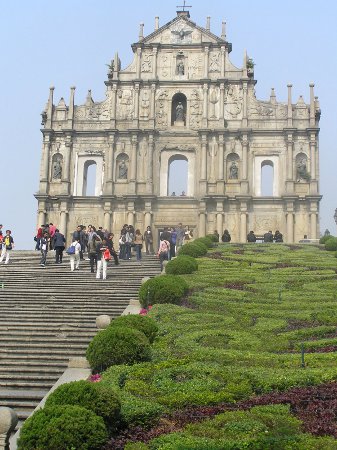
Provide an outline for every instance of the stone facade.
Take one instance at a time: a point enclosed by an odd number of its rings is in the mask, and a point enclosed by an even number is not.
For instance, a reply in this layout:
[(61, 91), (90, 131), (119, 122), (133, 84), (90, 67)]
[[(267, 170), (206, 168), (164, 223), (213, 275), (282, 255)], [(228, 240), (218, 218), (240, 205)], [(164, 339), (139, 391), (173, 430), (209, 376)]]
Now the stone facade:
[[(287, 242), (296, 242), (305, 235), (313, 239), (318, 236), (319, 192), (318, 140), (320, 108), (311, 83), (309, 105), (300, 97), (296, 104), (292, 103), (291, 85), (288, 85), (288, 102), (278, 103), (273, 89), (269, 101), (259, 101), (255, 95), (254, 63), (245, 54), (242, 68), (235, 67), (228, 58), (233, 46), (226, 40), (224, 23), (221, 38), (210, 32), (209, 19), (205, 28), (196, 25), (185, 11), (178, 11), (176, 18), (159, 29), (158, 19), (153, 33), (144, 38), (142, 24), (138, 42), (132, 45), (134, 61), (123, 70), (117, 53), (109, 68), (105, 101), (94, 103), (90, 90), (84, 105), (74, 106), (75, 87), (71, 88), (69, 106), (62, 98), (57, 106), (53, 104), (53, 88), (51, 88), (48, 103), (42, 114), (43, 142), (39, 190), (36, 196), (38, 203), (38, 223), (54, 222), (68, 237), (78, 224), (95, 224), (111, 230), (117, 235), (125, 222), (143, 230), (150, 224), (156, 232), (180, 222), (190, 226), (196, 237), (228, 228), (234, 242), (244, 242), (248, 231), (252, 229), (258, 234), (279, 228)], [(169, 164), (178, 158), (188, 161), (187, 197), (171, 197), (168, 192)], [(261, 173), (265, 164), (273, 167), (273, 196), (261, 196)], [(95, 196), (86, 196), (87, 167), (94, 164), (96, 168)]]

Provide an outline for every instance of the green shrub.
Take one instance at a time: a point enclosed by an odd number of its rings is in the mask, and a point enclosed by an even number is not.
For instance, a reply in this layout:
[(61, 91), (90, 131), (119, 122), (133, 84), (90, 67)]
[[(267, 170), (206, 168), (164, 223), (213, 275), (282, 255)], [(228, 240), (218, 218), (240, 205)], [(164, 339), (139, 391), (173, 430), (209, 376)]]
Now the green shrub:
[(219, 241), (218, 237), (214, 234), (210, 234), (205, 236), (210, 239), (212, 242), (216, 243), (220, 242)]
[(131, 442), (133, 443), (128, 443), (124, 448), (124, 450), (149, 450), (150, 448), (149, 446), (141, 442)]
[(179, 251), (179, 256), (185, 255), (190, 256), (195, 258), (200, 257), (206, 255), (206, 254), (208, 250), (206, 245), (201, 242), (199, 242), (193, 241), (193, 242), (185, 244), (182, 247)]
[(116, 429), (120, 420), (120, 412), (121, 406), (119, 398), (115, 391), (108, 386), (105, 386), (98, 382), (97, 383), (82, 380), (64, 384), (58, 387), (55, 391), (51, 393), (46, 402), (46, 407), (64, 405), (71, 405), (80, 406), (92, 411), (97, 415), (102, 417), (106, 425), (111, 429)]
[(168, 262), (168, 263), (165, 268), (166, 273), (174, 275), (187, 274), (195, 272), (198, 268), (198, 264), (195, 258), (186, 255), (182, 255)]
[(21, 430), (18, 445), (18, 450), (67, 450), (71, 449), (82, 450), (100, 450), (108, 438), (108, 434), (103, 419), (85, 408), (77, 406), (70, 406), (61, 406), (47, 407), (36, 412), (25, 422)]
[(199, 238), (192, 242), (200, 242), (204, 244), (209, 248), (212, 248), (214, 243), (213, 239), (212, 239), (208, 236), (203, 237)]
[(151, 360), (151, 350), (149, 340), (142, 332), (129, 328), (115, 327), (108, 327), (108, 328), (99, 332), (90, 343), (86, 352), (86, 356), (93, 370), (97, 371), (101, 371), (113, 365), (124, 364), (133, 364), (138, 362)]
[(329, 234), (330, 235), (325, 235), (320, 238), (319, 243), (321, 244), (325, 244), (327, 241), (328, 240), (333, 237), (335, 236), (333, 236)]
[(186, 295), (188, 288), (187, 284), (184, 280), (173, 275), (165, 275), (163, 276), (159, 276), (151, 279), (142, 285), (139, 291), (139, 296), (140, 302), (143, 307), (160, 303), (168, 303), (179, 304), (184, 296)]
[(328, 251), (336, 251), (337, 249), (337, 238), (335, 237), (330, 237), (325, 243), (325, 249)]
[(151, 343), (153, 342), (158, 332), (158, 327), (156, 323), (152, 318), (145, 316), (130, 314), (131, 315), (121, 316), (115, 319), (111, 322), (110, 327), (115, 327), (120, 326), (135, 329), (144, 333)]

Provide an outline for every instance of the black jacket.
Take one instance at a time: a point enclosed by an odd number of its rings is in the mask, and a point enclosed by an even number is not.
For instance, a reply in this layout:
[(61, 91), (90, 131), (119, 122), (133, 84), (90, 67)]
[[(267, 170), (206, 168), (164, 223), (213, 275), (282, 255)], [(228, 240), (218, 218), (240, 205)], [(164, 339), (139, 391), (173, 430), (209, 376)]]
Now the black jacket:
[(57, 247), (65, 247), (65, 238), (63, 234), (59, 232), (56, 232), (53, 238), (54, 248)]

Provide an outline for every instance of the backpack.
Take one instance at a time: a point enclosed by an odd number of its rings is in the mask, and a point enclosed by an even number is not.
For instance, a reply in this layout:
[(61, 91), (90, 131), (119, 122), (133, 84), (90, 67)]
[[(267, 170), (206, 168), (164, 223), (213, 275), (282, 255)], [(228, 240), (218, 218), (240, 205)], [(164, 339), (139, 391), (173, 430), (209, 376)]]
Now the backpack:
[(169, 249), (169, 248), (168, 244), (166, 240), (164, 240), (163, 242), (162, 240), (161, 249), (161, 253), (167, 253)]
[(104, 260), (108, 261), (111, 260), (111, 256), (110, 251), (108, 248), (104, 251), (103, 256)]
[(75, 254), (75, 246), (71, 245), (66, 251), (66, 252), (68, 255), (72, 255)]

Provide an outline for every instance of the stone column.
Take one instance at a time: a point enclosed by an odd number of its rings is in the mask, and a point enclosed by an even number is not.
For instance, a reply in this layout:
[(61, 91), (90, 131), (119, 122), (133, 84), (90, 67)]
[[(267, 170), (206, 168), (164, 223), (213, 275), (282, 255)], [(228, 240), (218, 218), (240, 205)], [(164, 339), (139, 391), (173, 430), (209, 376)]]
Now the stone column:
[(47, 107), (47, 118), (45, 126), (46, 129), (52, 129), (52, 125), (53, 121), (52, 119), (53, 109), (53, 98), (54, 88), (55, 87), (51, 86), (49, 92), (49, 97)]
[(243, 83), (243, 110), (242, 127), (244, 128), (248, 126), (247, 109), (247, 91), (248, 93), (247, 83), (245, 80)]
[(310, 166), (311, 178), (312, 180), (316, 180), (316, 138), (315, 133), (310, 133)]
[(311, 212), (310, 217), (310, 239), (316, 239), (317, 237), (317, 213), (315, 212)]
[(108, 137), (108, 146), (106, 154), (106, 158), (105, 165), (106, 165), (105, 176), (104, 195), (112, 195), (113, 193), (113, 182), (114, 160), (114, 153), (115, 135), (111, 133)]
[(287, 85), (288, 89), (288, 105), (287, 114), (288, 118), (287, 120), (287, 124), (289, 128), (292, 128), (293, 124), (292, 113), (292, 85), (290, 84)]
[[(206, 235), (206, 214), (205, 210), (201, 210), (199, 213), (199, 233), (198, 237), (202, 237)], [(205, 206), (205, 205), (201, 207), (204, 208)]]
[(245, 243), (247, 238), (247, 213), (241, 210), (240, 217), (240, 242)]
[(137, 48), (136, 70), (137, 78), (138, 79), (140, 79), (141, 75), (141, 55), (142, 51), (141, 48)]
[(144, 222), (144, 231), (145, 231), (147, 227), (152, 225), (152, 213), (151, 208), (152, 210), (152, 206), (151, 202), (145, 202)]
[(292, 133), (288, 133), (287, 138), (287, 180), (292, 181), (293, 179), (293, 138)]
[(67, 127), (70, 129), (74, 128), (73, 127), (74, 111), (74, 98), (76, 86), (72, 86), (71, 89), (70, 100), (69, 104), (68, 113)]
[(315, 125), (315, 103), (314, 90), (314, 86), (316, 86), (312, 83), (310, 83), (310, 122), (310, 127), (314, 127)]
[(207, 45), (204, 49), (204, 78), (207, 79), (208, 79), (208, 75), (209, 57), (209, 48)]
[(65, 203), (61, 203), (60, 222), (60, 230), (62, 234), (64, 234), (65, 237), (67, 237), (67, 225), (68, 211), (67, 204)]
[(157, 77), (157, 57), (158, 49), (159, 48), (155, 47), (153, 49), (153, 75), (156, 80)]
[(242, 134), (242, 182), (241, 180), (242, 193), (248, 193), (248, 146), (249, 144), (248, 137), (245, 133), (243, 136)]
[(207, 133), (203, 133), (201, 137), (201, 145), (200, 166), (200, 192), (201, 196), (206, 194), (207, 186)]
[(225, 74), (225, 55), (226, 49), (223, 45), (221, 48), (221, 59), (220, 76), (222, 78), (224, 78)]
[(153, 192), (153, 163), (154, 143), (154, 135), (150, 132), (148, 139), (148, 158), (147, 163), (148, 163), (147, 167), (147, 171), (146, 180), (147, 187), (146, 189), (148, 194), (152, 194)]
[(222, 235), (223, 231), (223, 214), (224, 216), (223, 209), (223, 202), (219, 201), (220, 202), (217, 202), (216, 210), (217, 210), (216, 218), (217, 230), (220, 236)]
[(134, 111), (133, 126), (136, 128), (138, 128), (139, 110), (139, 95), (140, 87), (139, 83), (135, 83), (135, 96)]
[(155, 105), (156, 89), (156, 85), (157, 84), (153, 83), (151, 85), (151, 94), (150, 113), (150, 123), (153, 128), (154, 128), (155, 122)]
[(40, 226), (46, 223), (46, 207), (45, 202), (40, 201), (38, 207), (38, 226)]
[(294, 241), (294, 215), (292, 211), (288, 211), (290, 212), (287, 212), (286, 221), (287, 229), (286, 242), (289, 243), (293, 243)]
[(208, 120), (208, 84), (204, 82), (203, 87), (203, 127), (207, 128)]
[(132, 137), (131, 162), (130, 179), (129, 184), (129, 193), (135, 193), (136, 191), (136, 187), (137, 167), (137, 151), (138, 139), (136, 134), (135, 133)]
[(116, 124), (116, 111), (117, 93), (117, 83), (113, 84), (112, 89), (111, 108), (111, 123), (113, 128), (115, 128)]
[(134, 213), (135, 215), (134, 206), (134, 202), (132, 201), (130, 202), (128, 202), (128, 213), (127, 215), (128, 225), (130, 225), (134, 226)]
[(224, 136), (223, 134), (219, 134), (218, 147), (218, 160), (217, 165), (218, 163), (218, 173), (217, 190), (217, 194), (219, 195), (223, 195), (224, 193), (224, 141)]
[(104, 214), (104, 229), (107, 229), (110, 233), (111, 229), (111, 211), (105, 211)]
[(220, 83), (220, 103), (219, 118), (222, 126), (224, 124), (223, 119), (224, 121), (224, 83)]

